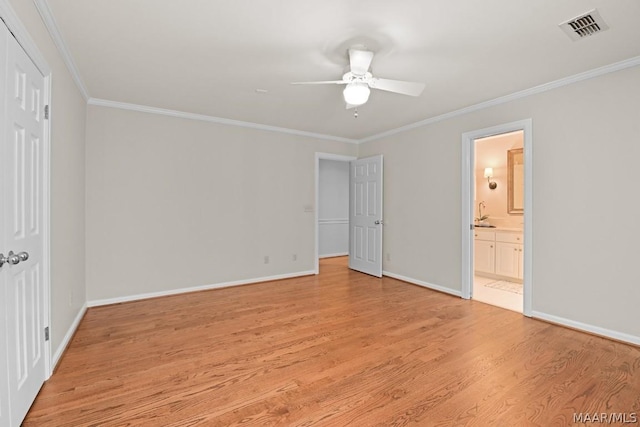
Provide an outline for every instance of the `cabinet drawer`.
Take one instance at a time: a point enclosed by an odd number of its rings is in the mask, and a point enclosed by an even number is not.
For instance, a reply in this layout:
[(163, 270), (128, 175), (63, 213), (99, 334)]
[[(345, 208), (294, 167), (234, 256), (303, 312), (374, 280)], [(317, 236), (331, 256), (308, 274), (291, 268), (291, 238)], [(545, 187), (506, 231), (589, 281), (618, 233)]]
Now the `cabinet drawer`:
[(500, 242), (511, 243), (515, 243), (522, 244), (523, 242), (523, 234), (521, 233), (503, 232), (495, 232), (495, 237), (496, 241)]
[(487, 240), (494, 241), (496, 233), (493, 231), (481, 230), (475, 229), (474, 231), (474, 235), (475, 239), (480, 240)]

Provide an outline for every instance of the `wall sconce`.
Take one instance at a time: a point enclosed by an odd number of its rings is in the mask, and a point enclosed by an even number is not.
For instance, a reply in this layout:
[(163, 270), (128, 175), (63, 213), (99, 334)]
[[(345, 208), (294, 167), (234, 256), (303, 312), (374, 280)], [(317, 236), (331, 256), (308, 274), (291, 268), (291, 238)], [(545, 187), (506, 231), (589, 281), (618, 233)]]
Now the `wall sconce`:
[(484, 171), (484, 177), (487, 178), (489, 186), (490, 189), (493, 190), (497, 188), (497, 184), (494, 180), (492, 183), (491, 179), (493, 175), (493, 168), (485, 168)]

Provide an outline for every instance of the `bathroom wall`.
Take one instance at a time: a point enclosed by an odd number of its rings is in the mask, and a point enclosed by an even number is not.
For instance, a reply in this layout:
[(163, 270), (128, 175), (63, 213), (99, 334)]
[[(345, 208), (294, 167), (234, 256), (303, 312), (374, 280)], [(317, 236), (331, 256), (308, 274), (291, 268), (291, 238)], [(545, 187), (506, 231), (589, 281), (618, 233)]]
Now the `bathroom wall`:
[[(512, 149), (523, 148), (523, 133), (519, 131), (476, 140), (475, 151), (475, 179), (476, 183), (475, 196), (475, 207), (474, 218), (479, 216), (478, 204), (484, 200), (486, 208), (483, 208), (483, 214), (489, 214), (489, 224), (505, 227), (521, 228), (523, 224), (523, 214), (509, 214), (507, 208), (507, 151)], [(497, 188), (491, 190), (483, 170), (488, 167), (493, 167), (493, 176), (490, 181), (497, 183)]]
[(348, 222), (349, 212), (349, 163), (345, 161), (325, 160), (321, 159), (319, 163), (319, 202), (318, 211), (319, 233), (319, 257), (339, 256), (348, 254), (349, 236)]

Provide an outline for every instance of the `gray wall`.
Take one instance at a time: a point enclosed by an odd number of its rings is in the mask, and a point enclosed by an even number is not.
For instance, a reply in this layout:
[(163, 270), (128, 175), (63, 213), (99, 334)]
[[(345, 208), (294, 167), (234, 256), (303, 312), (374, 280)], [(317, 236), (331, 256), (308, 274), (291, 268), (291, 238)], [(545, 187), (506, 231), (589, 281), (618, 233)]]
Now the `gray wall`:
[(50, 66), (52, 71), (51, 156), (51, 327), (52, 352), (58, 353), (65, 337), (86, 300), (85, 283), (85, 130), (86, 102), (77, 88), (68, 70), (42, 22), (40, 17), (32, 1), (22, 0), (10, 0), (11, 5)]
[(349, 214), (349, 162), (321, 159), (319, 163), (319, 204), (318, 208), (319, 230), (319, 257), (347, 255), (349, 247), (349, 230), (348, 226)]
[(461, 133), (531, 117), (533, 125), (533, 294), (532, 307), (535, 314), (566, 320), (627, 335), (640, 342), (640, 315), (636, 307), (640, 297), (640, 272), (637, 267), (640, 251), (637, 239), (640, 233), (637, 165), (640, 153), (640, 67), (634, 67), (387, 137), (361, 145), (359, 155), (384, 154), (385, 167), (384, 232), (384, 252), (390, 254), (392, 260), (383, 264), (386, 271), (461, 291)]
[[(640, 248), (633, 237), (640, 231), (640, 223), (633, 217), (640, 207), (635, 188), (634, 162), (640, 150), (637, 140), (640, 133), (640, 67), (635, 67), (379, 139), (359, 146), (100, 107), (89, 107), (87, 162), (87, 283), (89, 300), (101, 300), (224, 282), (313, 270), (313, 215), (302, 209), (313, 202), (313, 164), (315, 151), (364, 156), (385, 154), (385, 271), (455, 290), (461, 291), (461, 133), (528, 118), (533, 120), (533, 314), (640, 338), (640, 322), (633, 306), (640, 296), (639, 275), (633, 264), (640, 256)], [(164, 256), (187, 252), (189, 259), (167, 263)], [(132, 255), (133, 262), (124, 266), (119, 262), (121, 250)], [(272, 263), (264, 265), (263, 256), (269, 255)]]
[[(315, 214), (304, 209), (315, 204), (315, 152), (356, 155), (357, 145), (252, 129), (96, 106), (89, 106), (88, 113), (87, 155), (87, 291), (90, 302), (303, 272), (315, 270)], [(269, 264), (264, 263), (264, 256), (269, 256)]]

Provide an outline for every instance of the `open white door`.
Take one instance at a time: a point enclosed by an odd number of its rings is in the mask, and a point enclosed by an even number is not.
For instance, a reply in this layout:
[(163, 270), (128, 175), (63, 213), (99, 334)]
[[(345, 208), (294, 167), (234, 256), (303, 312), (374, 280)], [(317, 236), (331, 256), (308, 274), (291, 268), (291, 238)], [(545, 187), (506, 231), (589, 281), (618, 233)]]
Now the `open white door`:
[(382, 228), (383, 220), (382, 214), (383, 198), (383, 159), (382, 155), (355, 160), (350, 163), (350, 196), (349, 237), (350, 241), (349, 250), (349, 268), (378, 277), (382, 277), (382, 240), (383, 232)]
[(0, 86), (2, 90), (0, 117), (2, 131), (0, 137), (0, 214), (0, 251), (3, 255), (0, 270), (0, 340), (0, 360), (4, 363), (0, 367), (0, 426), (19, 426), (48, 375), (45, 349), (46, 299), (45, 275), (43, 267), (45, 226), (44, 221), (43, 177), (45, 137), (45, 78), (4, 25), (0, 23), (0, 41), (2, 48), (0, 58)]

